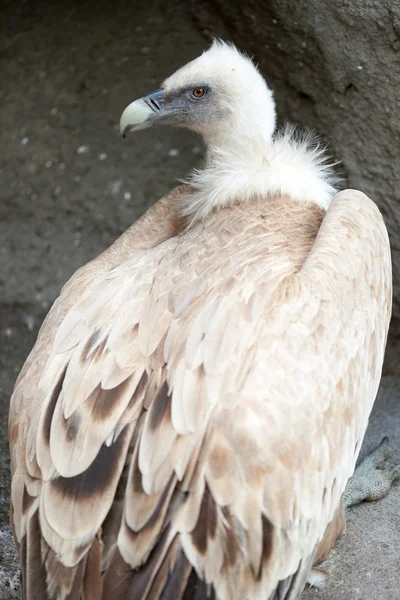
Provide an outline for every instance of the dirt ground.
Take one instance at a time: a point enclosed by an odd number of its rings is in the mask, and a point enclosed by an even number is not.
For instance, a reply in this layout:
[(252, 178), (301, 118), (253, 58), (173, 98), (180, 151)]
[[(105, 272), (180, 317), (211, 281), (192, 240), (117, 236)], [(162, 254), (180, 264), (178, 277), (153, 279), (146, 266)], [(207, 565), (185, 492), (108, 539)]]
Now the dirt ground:
[[(9, 482), (7, 432), (8, 403), (15, 379), (35, 339), (39, 326), (62, 285), (79, 266), (85, 263), (106, 247), (156, 200), (201, 159), (202, 145), (198, 139), (186, 132), (171, 130), (157, 130), (140, 133), (126, 140), (120, 138), (118, 126), (120, 113), (127, 103), (146, 92), (157, 88), (162, 79), (183, 63), (197, 55), (208, 43), (195, 28), (184, 3), (124, 0), (116, 3), (44, 2), (3, 2), (0, 17), (2, 32), (0, 42), (0, 179), (0, 455), (0, 600), (20, 599), (16, 557), (8, 525)], [(338, 545), (331, 562), (331, 579), (325, 591), (305, 591), (304, 599), (399, 600), (400, 545), (399, 486), (380, 503), (356, 507), (351, 513), (347, 533)], [(396, 391), (389, 394), (384, 389), (371, 422), (364, 451), (378, 443), (383, 435), (389, 434), (399, 463), (400, 433), (395, 427), (400, 392), (395, 381), (387, 379), (383, 387)]]

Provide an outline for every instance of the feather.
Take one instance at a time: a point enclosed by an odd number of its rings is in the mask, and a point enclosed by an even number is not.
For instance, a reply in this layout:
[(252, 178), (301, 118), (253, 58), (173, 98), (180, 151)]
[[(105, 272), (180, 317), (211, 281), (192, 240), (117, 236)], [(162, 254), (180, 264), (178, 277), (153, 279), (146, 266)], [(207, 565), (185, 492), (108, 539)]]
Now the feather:
[[(391, 263), (387, 232), (378, 209), (364, 194), (349, 190), (335, 195), (335, 182), (322, 152), (289, 131), (271, 138), (276, 119), (271, 92), (252, 63), (234, 49), (219, 42), (195, 64), (214, 65), (218, 56), (224, 68), (234, 64), (248, 85), (242, 87), (250, 104), (243, 107), (240, 119), (230, 120), (224, 148), (209, 140), (206, 168), (192, 177), (191, 187), (183, 186), (160, 201), (101, 256), (75, 274), (50, 312), (15, 387), (10, 408), (10, 442), (12, 462), (12, 524), (20, 550), (24, 599), (88, 600), (92, 599), (191, 600), (297, 600), (316, 557), (330, 549), (343, 525), (339, 509), (341, 496), (355, 464), (378, 387), (391, 309)], [(165, 82), (166, 87), (194, 72), (192, 63)], [(257, 127), (251, 119), (261, 114)]]

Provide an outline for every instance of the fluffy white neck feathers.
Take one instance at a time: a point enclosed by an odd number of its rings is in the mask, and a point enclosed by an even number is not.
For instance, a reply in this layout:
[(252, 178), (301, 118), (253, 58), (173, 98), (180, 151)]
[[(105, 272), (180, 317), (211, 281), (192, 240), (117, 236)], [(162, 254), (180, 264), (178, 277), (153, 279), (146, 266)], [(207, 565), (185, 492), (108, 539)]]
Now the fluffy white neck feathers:
[[(313, 134), (298, 134), (293, 127), (288, 127), (283, 131), (278, 133), (269, 141), (259, 136), (252, 138), (247, 137), (240, 144), (228, 143), (208, 146), (205, 169), (195, 170), (186, 181), (196, 190), (182, 200), (181, 212), (192, 221), (202, 220), (214, 209), (225, 207), (235, 202), (245, 202), (256, 196), (265, 196), (266, 200), (270, 193), (280, 193), (302, 202), (311, 202), (326, 210), (337, 191), (337, 186), (340, 180), (335, 176), (332, 165), (328, 163), (325, 151)], [(226, 143), (235, 141), (227, 139)]]

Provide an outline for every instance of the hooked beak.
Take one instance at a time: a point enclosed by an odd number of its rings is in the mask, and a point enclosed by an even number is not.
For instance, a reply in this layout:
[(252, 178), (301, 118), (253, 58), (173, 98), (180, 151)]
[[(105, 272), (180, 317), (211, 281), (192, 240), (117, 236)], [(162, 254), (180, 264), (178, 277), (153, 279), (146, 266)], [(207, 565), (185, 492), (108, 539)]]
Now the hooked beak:
[(150, 127), (162, 118), (164, 109), (165, 99), (165, 92), (163, 89), (159, 89), (133, 102), (126, 107), (121, 116), (120, 123), (120, 131), (124, 139), (129, 131), (136, 131)]

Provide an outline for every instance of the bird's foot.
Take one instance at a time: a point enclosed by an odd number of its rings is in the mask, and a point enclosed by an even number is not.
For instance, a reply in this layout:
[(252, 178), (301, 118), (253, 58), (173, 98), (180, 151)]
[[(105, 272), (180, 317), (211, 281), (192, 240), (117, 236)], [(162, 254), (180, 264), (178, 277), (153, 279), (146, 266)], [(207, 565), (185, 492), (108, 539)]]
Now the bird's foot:
[[(342, 505), (345, 510), (348, 507), (359, 503), (363, 501), (373, 501), (381, 499), (388, 494), (394, 481), (400, 478), (400, 465), (384, 469), (384, 464), (392, 452), (388, 447), (388, 438), (385, 437), (376, 449), (364, 458), (357, 467), (352, 477), (349, 479), (342, 497)], [(328, 560), (313, 566), (307, 578), (307, 583), (311, 586), (320, 589), (324, 586), (328, 578)]]
[(390, 455), (391, 451), (388, 447), (388, 439), (386, 436), (376, 449), (364, 458), (356, 468), (354, 473), (348, 482), (342, 497), (342, 501), (344, 509), (352, 505), (358, 504), (363, 501), (375, 501), (382, 498), (388, 494), (392, 485), (395, 480), (400, 479), (400, 465), (386, 469), (382, 468), (385, 462)]

